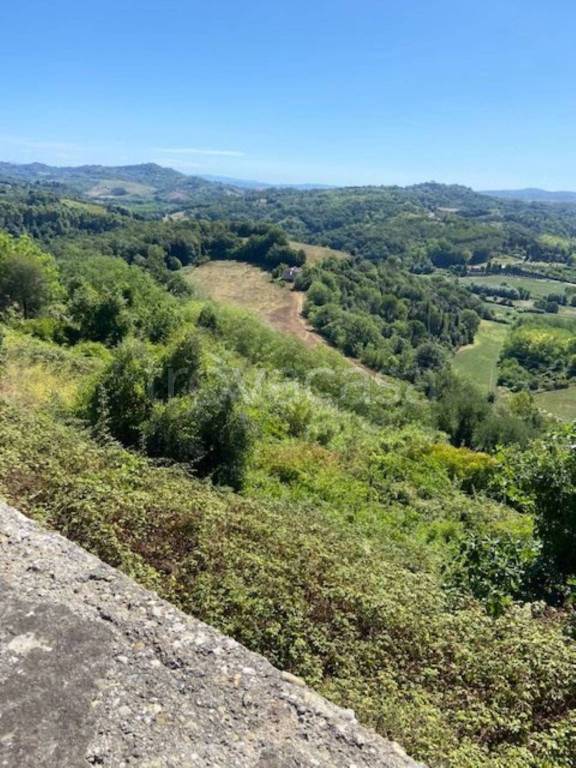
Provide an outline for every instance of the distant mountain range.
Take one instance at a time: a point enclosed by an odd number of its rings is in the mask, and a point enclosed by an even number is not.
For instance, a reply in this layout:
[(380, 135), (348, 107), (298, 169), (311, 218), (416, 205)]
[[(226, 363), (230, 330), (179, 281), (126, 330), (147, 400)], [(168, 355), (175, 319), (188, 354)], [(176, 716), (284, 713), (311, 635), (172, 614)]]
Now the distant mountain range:
[(74, 167), (58, 167), (40, 163), (20, 164), (0, 162), (0, 179), (29, 183), (50, 183), (59, 185), (96, 200), (141, 203), (152, 201), (175, 205), (182, 203), (195, 203), (200, 197), (204, 202), (211, 197), (238, 196), (248, 191), (282, 188), (302, 190), (330, 188), (326, 185), (306, 184), (287, 184), (275, 185), (263, 182), (216, 176), (193, 176), (153, 163), (119, 166), (86, 165)]
[(277, 188), (286, 189), (306, 190), (319, 189), (330, 189), (335, 187), (333, 185), (306, 183), (297, 184), (293, 183), (279, 183), (275, 184), (253, 180), (245, 180), (225, 176), (207, 175), (200, 176), (207, 180), (223, 183), (223, 184), (252, 190)]
[(35, 183), (54, 184), (92, 199), (110, 202), (141, 204), (153, 202), (171, 206), (209, 200), (212, 196), (220, 198), (227, 195), (243, 195), (242, 190), (236, 186), (224, 184), (197, 176), (190, 176), (170, 168), (163, 167), (154, 163), (120, 166), (87, 165), (74, 167), (59, 167), (36, 163), (22, 165), (0, 161), (0, 179), (25, 183)]
[(576, 204), (576, 192), (566, 191), (549, 191), (537, 188), (527, 188), (515, 190), (481, 191), (482, 194), (503, 199), (511, 199), (526, 202), (563, 203), (569, 203)]
[[(118, 166), (88, 165), (69, 167), (52, 166), (40, 163), (20, 164), (0, 161), (0, 179), (17, 181), (23, 183), (51, 183), (95, 200), (140, 205), (152, 203), (163, 204), (167, 207), (183, 204), (207, 203), (212, 199), (243, 197), (248, 193), (260, 190), (264, 192), (273, 190), (316, 191), (338, 189), (329, 185), (309, 183), (299, 184), (278, 184), (213, 175), (188, 175), (179, 171), (153, 163)], [(548, 191), (536, 188), (514, 190), (494, 190), (475, 193), (505, 200), (517, 200), (525, 202), (576, 204), (576, 192), (564, 191)], [(473, 191), (463, 187), (438, 185), (438, 189), (465, 190), (469, 196)], [(419, 184), (405, 189), (417, 189)]]

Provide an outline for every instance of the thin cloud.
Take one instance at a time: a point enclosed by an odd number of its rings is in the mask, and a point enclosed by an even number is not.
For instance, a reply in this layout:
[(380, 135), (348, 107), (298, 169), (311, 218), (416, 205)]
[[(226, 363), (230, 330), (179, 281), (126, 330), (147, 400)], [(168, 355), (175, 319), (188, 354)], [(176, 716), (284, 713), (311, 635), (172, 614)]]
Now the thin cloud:
[(82, 150), (84, 148), (77, 143), (41, 140), (38, 140), (26, 137), (21, 137), (10, 135), (0, 135), (0, 142), (3, 143), (28, 149), (39, 150), (51, 150), (64, 152), (67, 151), (73, 152)]
[(234, 157), (241, 157), (246, 156), (244, 152), (233, 150), (210, 149), (204, 148), (187, 147), (181, 148), (158, 148), (154, 150), (156, 152), (171, 155), (190, 155), (211, 156)]

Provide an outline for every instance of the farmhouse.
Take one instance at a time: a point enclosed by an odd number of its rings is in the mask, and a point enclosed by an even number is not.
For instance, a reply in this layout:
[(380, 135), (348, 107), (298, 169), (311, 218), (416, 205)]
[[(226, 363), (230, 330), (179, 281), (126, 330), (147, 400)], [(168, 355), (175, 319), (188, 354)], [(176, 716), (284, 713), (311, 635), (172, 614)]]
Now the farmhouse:
[(284, 270), (282, 277), (283, 280), (289, 282), (294, 282), (297, 276), (301, 272), (301, 268), (297, 267), (289, 267)]

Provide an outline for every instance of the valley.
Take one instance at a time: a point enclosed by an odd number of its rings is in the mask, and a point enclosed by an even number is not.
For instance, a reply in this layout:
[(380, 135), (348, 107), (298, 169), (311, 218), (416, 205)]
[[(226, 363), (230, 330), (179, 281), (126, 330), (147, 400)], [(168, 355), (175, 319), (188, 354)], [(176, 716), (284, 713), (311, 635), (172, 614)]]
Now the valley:
[(328, 2), (88, 2), (2, 2), (0, 165), (0, 768), (576, 768), (576, 154), (573, 147), (576, 2)]
[[(549, 268), (566, 276), (566, 291), (552, 299), (547, 279), (468, 273), (472, 252), (460, 238), (471, 236), (478, 259), (490, 245), (507, 252), (511, 242), (493, 239), (495, 222), (469, 223), (479, 196), (464, 189), (425, 184), (415, 189), (257, 190), (270, 204), (269, 217), (250, 218), (253, 192), (196, 187), (197, 203), (168, 216), (167, 202), (153, 196), (137, 207), (92, 197), (95, 182), (125, 177), (126, 184), (158, 184), (171, 174), (146, 168), (78, 170), (77, 189), (9, 180), (0, 185), (0, 494), (31, 517), (55, 529), (202, 621), (207, 622), (306, 682), (433, 768), (526, 768), (547, 768), (570, 740), (576, 652), (570, 636), (571, 615), (565, 599), (575, 572), (572, 531), (557, 537), (557, 509), (573, 503), (570, 417), (576, 369), (568, 254), (553, 250)], [(523, 266), (542, 226), (554, 230), (570, 221), (567, 214), (520, 208), (513, 215), (526, 223)]]

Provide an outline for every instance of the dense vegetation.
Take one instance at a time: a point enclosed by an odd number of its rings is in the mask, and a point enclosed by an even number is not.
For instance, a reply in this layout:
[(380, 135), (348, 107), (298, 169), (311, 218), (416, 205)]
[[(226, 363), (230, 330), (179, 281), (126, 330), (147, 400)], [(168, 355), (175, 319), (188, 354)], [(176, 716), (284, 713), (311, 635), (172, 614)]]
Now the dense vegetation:
[(529, 261), (569, 261), (576, 250), (572, 240), (576, 235), (574, 208), (498, 200), (476, 193), (465, 187), (430, 183), (407, 187), (368, 187), (305, 191), (273, 189), (225, 196), (204, 205), (187, 206), (191, 216), (271, 221), (279, 224), (298, 240), (324, 244), (373, 260), (396, 257), (415, 271), (426, 271), (432, 268), (484, 263), (504, 252)]
[(26, 234), (44, 241), (60, 236), (64, 236), (82, 232), (100, 233), (121, 226), (129, 217), (127, 212), (117, 209), (105, 209), (99, 206), (69, 199), (46, 187), (23, 187), (0, 182), (0, 228), (14, 235)]
[(56, 168), (40, 165), (18, 166), (0, 163), (0, 177), (30, 184), (37, 189), (38, 182), (49, 182), (73, 196), (82, 193), (92, 200), (112, 202), (146, 214), (182, 209), (196, 219), (259, 221), (279, 224), (296, 240), (328, 245), (374, 260), (395, 256), (417, 271), (466, 264), (482, 264), (503, 253), (512, 254), (521, 259), (539, 262), (571, 262), (575, 249), (574, 205), (556, 205), (500, 199), (476, 193), (466, 187), (428, 183), (405, 187), (367, 187), (305, 190), (280, 188), (248, 189), (189, 176), (151, 163), (113, 168), (86, 166), (75, 168)]
[(240, 190), (194, 176), (188, 176), (178, 171), (151, 163), (112, 167), (93, 165), (74, 167), (58, 167), (37, 163), (22, 165), (0, 162), (0, 178), (9, 183), (26, 184), (35, 187), (47, 185), (66, 193), (71, 197), (76, 197), (80, 194), (91, 200), (107, 203), (116, 202), (140, 213), (147, 214), (173, 210), (184, 203), (204, 204), (228, 194), (240, 194)]
[(396, 265), (365, 262), (331, 260), (306, 270), (299, 276), (297, 286), (307, 290), (306, 312), (314, 327), (332, 343), (348, 355), (359, 358), (371, 368), (414, 381), (422, 374), (443, 369), (449, 351), (472, 342), (484, 310), (479, 302), (466, 290), (442, 278), (427, 279), (411, 275)]
[[(195, 298), (178, 277), (180, 267), (215, 258), (241, 258), (266, 267), (301, 262), (301, 254), (289, 247), (285, 234), (274, 225), (215, 221), (149, 221), (102, 209), (115, 223), (99, 232), (75, 224), (66, 235), (38, 230), (35, 239), (0, 236), (0, 490), (11, 501), (180, 605), (306, 680), (434, 768), (567, 768), (574, 765), (576, 680), (573, 606), (576, 559), (574, 429), (545, 420), (526, 391), (495, 401), (450, 372), (452, 350), (472, 340), (483, 310), (477, 296), (443, 277), (409, 274), (397, 261), (333, 260), (301, 271), (297, 285), (307, 289), (308, 317), (337, 348), (418, 385), (366, 375), (333, 348), (308, 348), (261, 325), (254, 317)], [(572, 354), (573, 327), (561, 317), (541, 327), (542, 318), (513, 327), (502, 357), (535, 378)]]
[(540, 319), (522, 320), (510, 333), (502, 354), (500, 369), (500, 379), (502, 383), (514, 390), (528, 388), (535, 389), (539, 388), (550, 389), (568, 386), (569, 380), (576, 377), (576, 319)]

